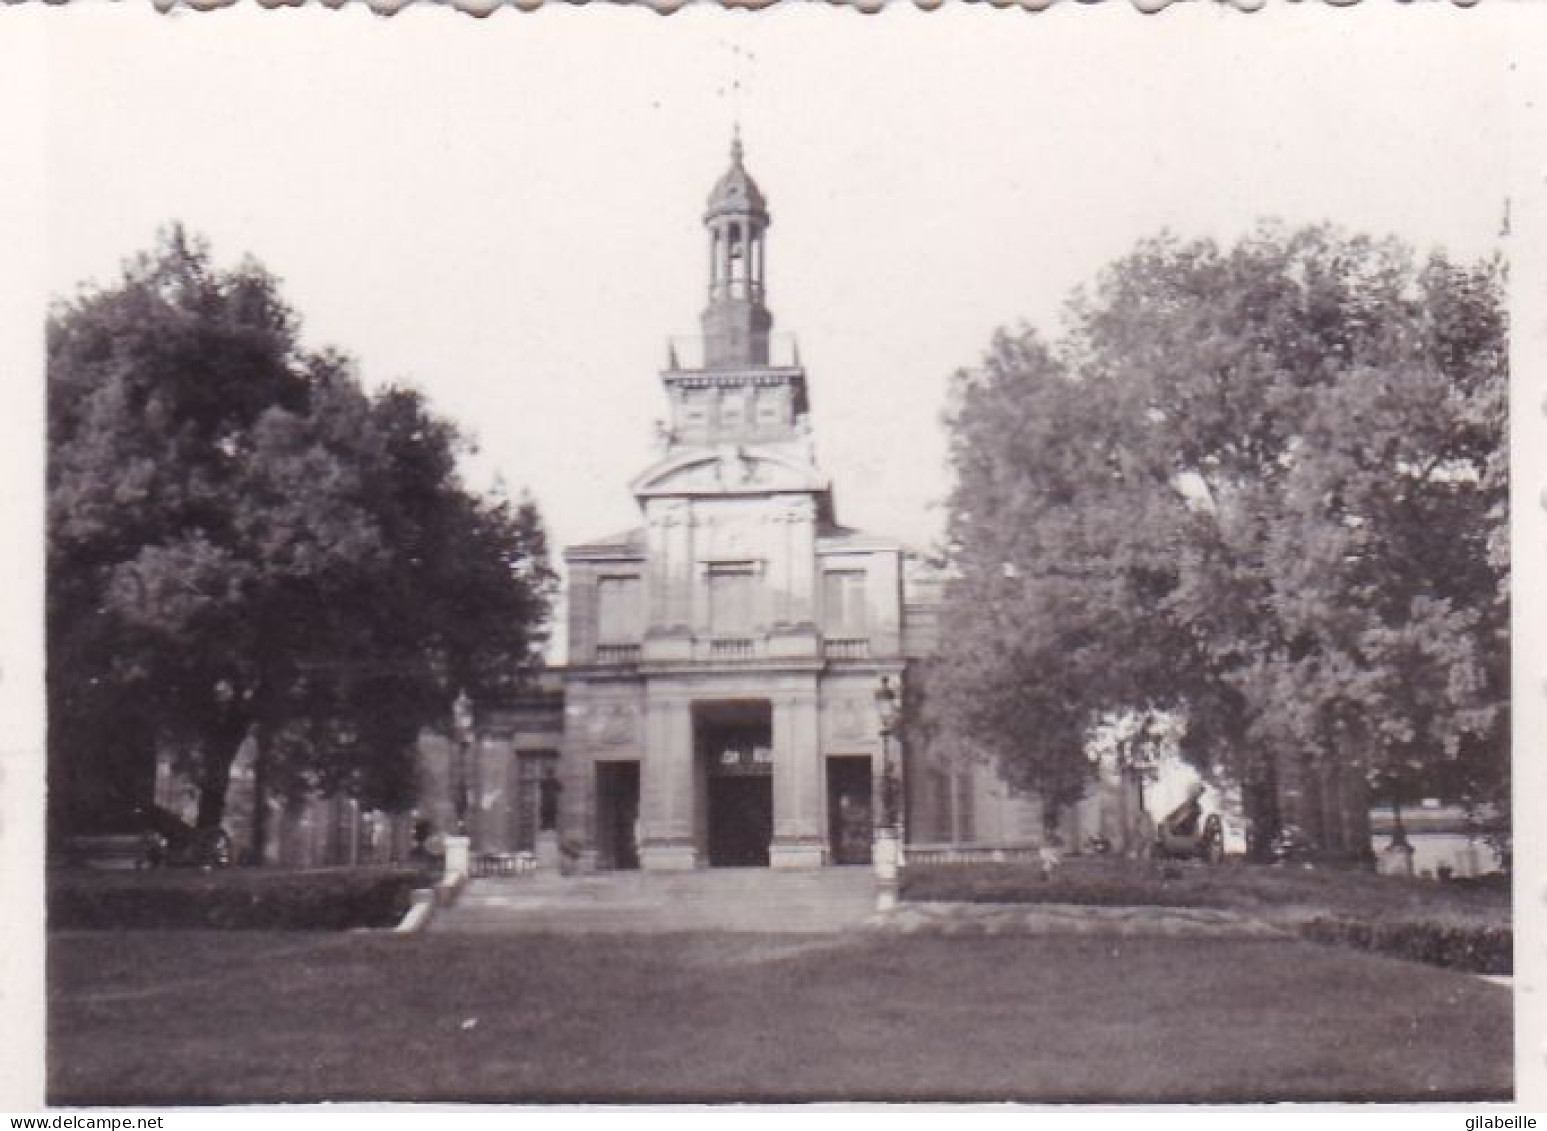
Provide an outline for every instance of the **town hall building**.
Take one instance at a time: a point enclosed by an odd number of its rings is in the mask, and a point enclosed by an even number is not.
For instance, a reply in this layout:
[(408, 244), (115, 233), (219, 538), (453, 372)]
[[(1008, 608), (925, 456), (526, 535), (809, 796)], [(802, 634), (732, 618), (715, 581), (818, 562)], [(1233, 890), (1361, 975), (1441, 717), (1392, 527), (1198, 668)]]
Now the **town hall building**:
[(876, 783), (884, 768), (874, 697), (883, 678), (901, 685), (912, 638), (932, 630), (934, 610), (908, 607), (902, 544), (840, 525), (831, 482), (816, 463), (811, 438), (809, 381), (792, 340), (775, 336), (766, 300), (765, 247), (771, 220), (763, 195), (745, 168), (739, 139), (705, 212), (710, 262), (700, 341), (674, 344), (661, 380), (669, 407), (657, 460), (630, 483), (644, 522), (634, 530), (568, 549), (570, 658), (565, 674), (564, 828), (595, 831), (588, 848), (601, 866), (676, 869), (708, 864), (801, 867), (868, 858)]
[[(911, 673), (934, 649), (942, 578), (899, 540), (842, 524), (832, 483), (816, 461), (811, 428), (812, 385), (792, 337), (776, 334), (767, 300), (766, 251), (772, 219), (764, 195), (747, 170), (739, 137), (703, 213), (708, 255), (700, 338), (672, 343), (660, 379), (669, 413), (657, 430), (657, 457), (629, 483), (641, 520), (631, 529), (566, 549), (568, 663), (547, 669), (527, 694), (510, 702), (478, 704), (470, 734), (426, 736), (421, 745), (421, 807), (413, 819), (444, 834), (465, 822), (475, 862), (532, 852), (543, 824), (554, 824), (569, 868), (667, 870), (719, 866), (801, 868), (870, 861), (877, 822), (896, 820), (909, 843), (1036, 845), (1045, 835), (1039, 803), (1012, 795), (987, 766), (952, 764), (883, 722), (877, 696), (907, 698)], [(409, 821), (362, 813), (347, 798), (275, 812), (273, 863), (353, 863), (406, 853)], [(1062, 840), (1072, 847), (1110, 821), (1099, 795), (1061, 814)], [(468, 797), (464, 822), (452, 799)]]

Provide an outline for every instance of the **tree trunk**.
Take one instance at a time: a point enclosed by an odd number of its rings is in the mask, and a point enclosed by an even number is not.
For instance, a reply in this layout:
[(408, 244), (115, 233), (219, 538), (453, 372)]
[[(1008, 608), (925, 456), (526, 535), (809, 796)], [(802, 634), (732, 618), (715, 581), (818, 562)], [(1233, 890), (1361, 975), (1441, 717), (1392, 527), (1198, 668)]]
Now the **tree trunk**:
[(212, 727), (205, 744), (196, 823), (200, 829), (218, 828), (223, 822), (232, 766), (249, 729), (248, 719), (233, 717)]
[(268, 734), (265, 727), (254, 727), (253, 737), (255, 744), (253, 768), (253, 785), (250, 857), (250, 865), (262, 867), (266, 861), (266, 846), (269, 821), (268, 798)]
[(1279, 787), (1276, 759), (1269, 753), (1253, 767), (1243, 790), (1243, 807), (1251, 833), (1247, 852), (1254, 862), (1265, 863), (1272, 861), (1272, 844), (1282, 830), (1282, 824), (1278, 793)]

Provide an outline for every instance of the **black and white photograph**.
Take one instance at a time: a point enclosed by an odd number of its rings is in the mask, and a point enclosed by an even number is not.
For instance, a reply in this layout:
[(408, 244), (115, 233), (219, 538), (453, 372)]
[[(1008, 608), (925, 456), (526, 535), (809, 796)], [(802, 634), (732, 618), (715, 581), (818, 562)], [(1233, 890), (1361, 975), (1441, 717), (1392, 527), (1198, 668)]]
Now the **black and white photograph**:
[(17, 1111), (584, 1105), (979, 1105), (1416, 1110), (1502, 1115), (1541, 1092), (1527, 927), (1542, 911), (1530, 857), (1547, 654), (1511, 629), (1546, 613), (1525, 577), (1547, 528), (1521, 412), (1539, 422), (1546, 386), (1517, 360), (1547, 327), (1544, 115), (1535, 111), (1547, 21), (1527, 6), (1178, 4), (1148, 13), (1118, 2), (1045, 6), (625, 5), (193, 7), (73, 4), (0, 10), (0, 138), (32, 139), (11, 188), (41, 205), (0, 250), (18, 269), (22, 363), (5, 371), (16, 595), (5, 599), (3, 791), (9, 1059), (0, 1106)]

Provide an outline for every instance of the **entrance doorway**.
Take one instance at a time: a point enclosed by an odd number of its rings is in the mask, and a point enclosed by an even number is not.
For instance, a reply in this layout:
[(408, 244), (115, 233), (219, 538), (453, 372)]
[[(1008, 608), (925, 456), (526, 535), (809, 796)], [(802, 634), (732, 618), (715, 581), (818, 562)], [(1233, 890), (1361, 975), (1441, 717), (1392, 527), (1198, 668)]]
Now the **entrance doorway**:
[(827, 770), (829, 839), (833, 864), (870, 865), (873, 837), (872, 780), (871, 758), (864, 756), (828, 757)]
[(773, 825), (773, 776), (771, 706), (767, 701), (735, 701), (696, 704), (694, 712), (695, 745), (706, 782), (706, 846), (709, 865), (717, 867), (768, 867)]
[(760, 776), (712, 776), (709, 783), (708, 799), (709, 803), (708, 846), (709, 864), (716, 867), (768, 867), (770, 860), (770, 844), (772, 828), (772, 775), (765, 774)]
[(603, 868), (630, 870), (639, 868), (639, 860), (636, 830), (639, 810), (640, 777), (638, 761), (597, 762), (597, 833), (598, 865)]

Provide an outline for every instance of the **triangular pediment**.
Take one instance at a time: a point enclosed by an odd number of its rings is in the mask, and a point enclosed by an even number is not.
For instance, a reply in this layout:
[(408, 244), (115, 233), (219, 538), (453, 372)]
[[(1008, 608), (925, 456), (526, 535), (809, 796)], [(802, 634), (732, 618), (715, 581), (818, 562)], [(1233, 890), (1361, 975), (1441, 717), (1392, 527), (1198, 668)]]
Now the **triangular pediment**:
[(798, 492), (826, 492), (830, 485), (827, 477), (810, 464), (778, 454), (746, 446), (728, 446), (718, 449), (701, 449), (669, 455), (638, 476), (631, 485), (632, 492), (639, 498), (692, 495), (737, 495)]

